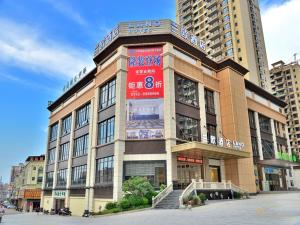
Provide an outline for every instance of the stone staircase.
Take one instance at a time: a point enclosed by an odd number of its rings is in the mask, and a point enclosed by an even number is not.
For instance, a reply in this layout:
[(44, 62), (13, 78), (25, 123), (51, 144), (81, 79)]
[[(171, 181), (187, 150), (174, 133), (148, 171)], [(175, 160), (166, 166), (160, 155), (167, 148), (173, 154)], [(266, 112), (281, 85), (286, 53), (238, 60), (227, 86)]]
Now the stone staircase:
[(178, 209), (179, 207), (179, 198), (183, 191), (184, 190), (173, 190), (170, 194), (166, 196), (166, 197), (155, 206), (155, 208), (160, 209)]

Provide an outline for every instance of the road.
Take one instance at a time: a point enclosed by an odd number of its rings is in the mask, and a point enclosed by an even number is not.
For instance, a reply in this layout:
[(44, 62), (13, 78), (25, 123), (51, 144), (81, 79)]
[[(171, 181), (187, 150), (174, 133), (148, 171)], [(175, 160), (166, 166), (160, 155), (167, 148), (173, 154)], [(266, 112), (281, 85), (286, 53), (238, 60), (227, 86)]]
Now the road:
[(13, 214), (3, 217), (3, 225), (84, 225), (82, 224), (91, 225), (95, 224), (114, 225), (181, 225), (185, 224), (192, 225), (199, 225), (203, 224), (208, 225), (280, 225), (300, 225), (300, 192), (295, 193), (273, 194), (265, 194), (252, 197), (247, 200), (228, 200), (220, 202), (212, 202), (205, 206), (198, 207), (191, 210), (186, 209), (170, 210), (154, 210), (150, 209), (138, 212), (131, 212), (118, 215), (99, 216), (94, 218), (68, 217), (44, 215), (38, 215), (34, 213)]

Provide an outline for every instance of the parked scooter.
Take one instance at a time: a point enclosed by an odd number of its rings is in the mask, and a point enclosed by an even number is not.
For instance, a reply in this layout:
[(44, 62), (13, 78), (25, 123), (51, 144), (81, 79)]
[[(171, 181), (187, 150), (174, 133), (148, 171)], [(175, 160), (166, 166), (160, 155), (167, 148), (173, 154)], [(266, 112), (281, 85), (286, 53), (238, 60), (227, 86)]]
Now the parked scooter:
[(71, 216), (72, 212), (68, 209), (70, 208), (63, 208), (61, 209), (60, 209), (58, 214), (60, 215), (67, 216)]

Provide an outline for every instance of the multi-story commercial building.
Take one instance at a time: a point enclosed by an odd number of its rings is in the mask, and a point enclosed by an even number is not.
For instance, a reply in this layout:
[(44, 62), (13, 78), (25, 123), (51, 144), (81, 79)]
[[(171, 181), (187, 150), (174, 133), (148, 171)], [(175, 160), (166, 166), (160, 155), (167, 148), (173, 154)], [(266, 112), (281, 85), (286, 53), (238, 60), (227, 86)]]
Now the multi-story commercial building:
[[(162, 184), (172, 185), (176, 188), (185, 189), (193, 179), (215, 182), (228, 180), (251, 193), (268, 189), (288, 189), (286, 171), (290, 166), (288, 162), (274, 158), (282, 148), (278, 149), (276, 145), (282, 145), (289, 152), (284, 116), (279, 110), (285, 103), (243, 77), (249, 71), (231, 59), (218, 63), (208, 58), (204, 52), (203, 43), (191, 34), (182, 32), (182, 27), (169, 20), (122, 22), (97, 45), (94, 58), (95, 68), (83, 76), (80, 74), (70, 81), (64, 93), (48, 107), (50, 113), (49, 130), (42, 197), (42, 207), (47, 210), (69, 207), (73, 215), (81, 215), (85, 212), (97, 211), (110, 201), (119, 200), (122, 196), (122, 182), (133, 176), (146, 176), (156, 189)], [(254, 114), (249, 125), (248, 114)], [(252, 157), (259, 157), (255, 162)]]
[(286, 116), (287, 120), (288, 129), (290, 142), (291, 147), (297, 158), (297, 161), (300, 157), (300, 123), (299, 125), (300, 117), (300, 66), (297, 61), (292, 63), (286, 64), (282, 61), (277, 62), (272, 64), (272, 69), (270, 70), (270, 74), (272, 89), (274, 95), (287, 103), (286, 107), (284, 108), (284, 112)]
[(40, 207), (41, 193), (41, 188), (42, 184), (44, 163), (45, 158), (44, 154), (39, 156), (28, 156), (24, 164), (20, 164), (19, 166), (13, 166), (12, 169), (13, 172), (11, 176), (12, 181), (10, 185), (12, 190), (11, 199), (14, 204), (19, 208), (25, 211), (32, 211)]
[(219, 62), (225, 58), (230, 58), (242, 65), (250, 71), (245, 77), (256, 84), (270, 91), (268, 64), (264, 40), (263, 31), (258, 0), (245, 0), (241, 1), (227, 0), (176, 0), (176, 13), (177, 23), (181, 24), (189, 31), (191, 31), (207, 42), (207, 53), (209, 57)]

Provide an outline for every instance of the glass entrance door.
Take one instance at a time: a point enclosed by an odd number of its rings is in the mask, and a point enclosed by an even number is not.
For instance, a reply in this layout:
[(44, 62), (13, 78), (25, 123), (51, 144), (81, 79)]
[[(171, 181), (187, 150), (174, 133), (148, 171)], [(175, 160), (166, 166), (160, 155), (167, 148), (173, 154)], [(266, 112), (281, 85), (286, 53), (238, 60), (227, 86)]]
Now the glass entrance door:
[(197, 180), (201, 178), (201, 165), (196, 164), (192, 164), (178, 163), (177, 168), (178, 185), (180, 189), (184, 189), (185, 188), (191, 183), (192, 179), (197, 179)]

